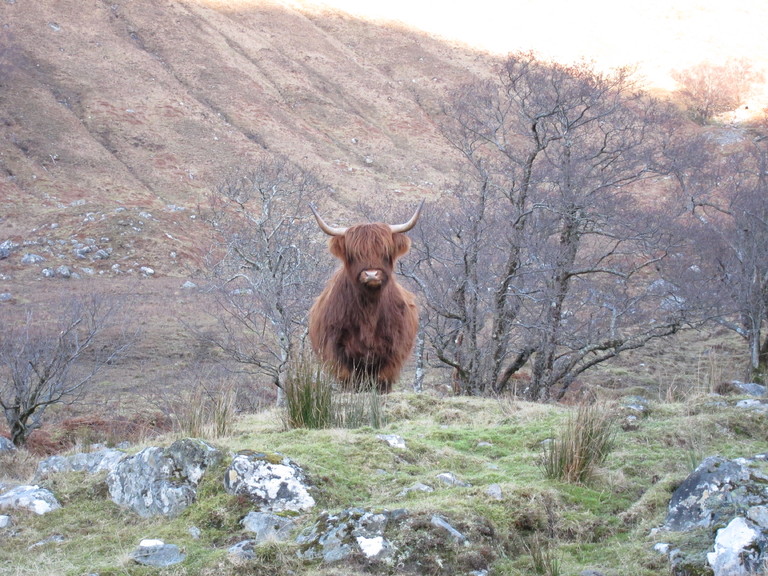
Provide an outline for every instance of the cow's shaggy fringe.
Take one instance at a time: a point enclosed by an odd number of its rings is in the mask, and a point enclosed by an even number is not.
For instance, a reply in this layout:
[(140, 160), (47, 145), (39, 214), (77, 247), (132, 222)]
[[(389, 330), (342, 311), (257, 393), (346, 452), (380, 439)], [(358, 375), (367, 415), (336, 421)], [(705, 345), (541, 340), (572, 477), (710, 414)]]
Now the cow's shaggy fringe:
[(614, 413), (604, 405), (596, 404), (581, 404), (575, 415), (571, 414), (568, 419), (565, 428), (557, 438), (544, 445), (542, 466), (547, 477), (574, 483), (583, 483), (589, 480), (597, 469), (606, 459), (614, 447), (616, 430)]
[(378, 428), (384, 425), (384, 398), (378, 393), (375, 382), (370, 382), (368, 386), (361, 386), (363, 392), (340, 391), (336, 390), (337, 382), (314, 358), (303, 356), (293, 364), (284, 383), (285, 401), (283, 420), (286, 428), (355, 428), (366, 426)]

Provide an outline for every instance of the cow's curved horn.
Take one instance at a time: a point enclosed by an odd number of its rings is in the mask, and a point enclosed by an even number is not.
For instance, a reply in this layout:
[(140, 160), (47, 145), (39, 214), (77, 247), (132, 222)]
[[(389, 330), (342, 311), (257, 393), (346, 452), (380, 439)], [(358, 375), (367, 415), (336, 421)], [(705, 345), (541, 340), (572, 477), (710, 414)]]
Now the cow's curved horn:
[(420, 203), (412, 217), (406, 222), (402, 224), (394, 225), (390, 225), (391, 231), (394, 233), (402, 233), (406, 232), (410, 230), (416, 225), (425, 201), (423, 198)]
[(322, 218), (317, 211), (314, 205), (310, 203), (309, 206), (313, 213), (318, 224), (322, 231), (331, 236), (343, 236), (346, 232), (348, 228), (336, 227), (332, 227), (327, 224)]

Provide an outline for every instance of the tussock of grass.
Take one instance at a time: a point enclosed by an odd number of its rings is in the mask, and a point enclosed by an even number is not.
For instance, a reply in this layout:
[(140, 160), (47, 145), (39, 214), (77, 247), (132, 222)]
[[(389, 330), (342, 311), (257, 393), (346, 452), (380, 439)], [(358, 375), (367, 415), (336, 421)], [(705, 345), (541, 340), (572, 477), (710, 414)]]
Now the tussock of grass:
[(283, 387), (285, 395), (284, 423), (286, 428), (306, 428), (311, 429), (334, 428), (358, 428), (364, 426), (380, 428), (385, 424), (384, 406), (386, 398), (376, 391), (375, 383), (371, 381), (362, 386), (362, 391), (339, 391), (334, 378), (317, 362), (310, 356), (300, 358), (292, 365)]
[(606, 406), (597, 404), (581, 404), (574, 415), (569, 415), (564, 430), (552, 441), (544, 444), (543, 466), (546, 476), (551, 479), (580, 483), (590, 480), (598, 467), (604, 463), (614, 446), (616, 430), (615, 422), (616, 417)]

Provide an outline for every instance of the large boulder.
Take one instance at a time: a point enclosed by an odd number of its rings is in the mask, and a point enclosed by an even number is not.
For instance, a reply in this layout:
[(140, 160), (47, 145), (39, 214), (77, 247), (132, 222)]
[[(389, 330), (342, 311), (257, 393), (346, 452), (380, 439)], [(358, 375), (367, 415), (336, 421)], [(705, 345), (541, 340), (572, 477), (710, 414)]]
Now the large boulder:
[(256, 504), (261, 512), (304, 512), (315, 506), (315, 501), (309, 492), (310, 488), (302, 469), (288, 458), (280, 454), (274, 453), (269, 454), (250, 451), (243, 451), (236, 455), (224, 475), (224, 486), (228, 493), (246, 497)]
[[(673, 575), (689, 574), (696, 570), (710, 570), (714, 576), (739, 576), (753, 573), (757, 567), (768, 561), (768, 455), (759, 455), (752, 458), (741, 458), (730, 460), (715, 456), (705, 459), (689, 477), (685, 479), (672, 495), (664, 528), (671, 531), (692, 532), (691, 545), (684, 544), (678, 549), (669, 549)], [(708, 550), (702, 550), (699, 544), (702, 533), (711, 537), (711, 545)]]
[(131, 509), (142, 517), (161, 515), (171, 517), (177, 516), (196, 499), (196, 488), (206, 469), (219, 463), (223, 457), (222, 452), (201, 440), (188, 438), (177, 441), (168, 448), (150, 447), (145, 449), (133, 456), (122, 459), (107, 476), (106, 480), (112, 500), (117, 504)]

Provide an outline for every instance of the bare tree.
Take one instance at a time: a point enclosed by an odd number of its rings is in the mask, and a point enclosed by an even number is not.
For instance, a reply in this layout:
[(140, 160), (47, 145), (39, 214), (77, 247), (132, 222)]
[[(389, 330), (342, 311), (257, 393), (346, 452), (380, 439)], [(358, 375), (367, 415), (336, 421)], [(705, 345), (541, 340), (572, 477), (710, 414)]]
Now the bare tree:
[(413, 244), (420, 259), (408, 273), (422, 287), (428, 306), (428, 336), (439, 360), (453, 369), (459, 392), (471, 394), (503, 390), (522, 367), (530, 366), (531, 382), (527, 392), (533, 398), (547, 398), (556, 385), (560, 396), (581, 372), (628, 349), (679, 330), (685, 320), (685, 309), (674, 303), (674, 287), (662, 281), (659, 271), (675, 240), (665, 217), (673, 213), (659, 197), (643, 203), (638, 189), (659, 176), (661, 151), (669, 138), (670, 109), (635, 90), (628, 69), (602, 75), (586, 65), (568, 66), (545, 64), (529, 53), (512, 56), (504, 65), (498, 81), (469, 85), (454, 96), (446, 110), (445, 135), (465, 157), (466, 177), (440, 202), (445, 211), (433, 210), (422, 223), (423, 238)]
[(683, 290), (686, 298), (708, 312), (712, 319), (743, 337), (747, 345), (750, 361), (748, 378), (763, 382), (768, 372), (768, 338), (765, 334), (765, 326), (768, 321), (768, 196), (768, 120), (749, 137), (724, 147), (715, 139), (707, 135), (699, 139), (690, 155), (698, 161), (678, 173), (678, 177), (689, 198), (690, 218), (687, 227), (687, 235), (695, 241), (694, 250), (685, 255), (685, 264), (678, 272), (676, 280)]
[(207, 217), (215, 233), (215, 248), (212, 252), (210, 266), (221, 313), (215, 315), (224, 336), (213, 338), (213, 343), (249, 371), (268, 376), (271, 382), (281, 389), (288, 362), (305, 337), (307, 312), (313, 295), (320, 292), (317, 275), (318, 259), (324, 245), (307, 217), (309, 200), (316, 200), (324, 188), (312, 174), (297, 167), (282, 157), (266, 156), (249, 170), (236, 172), (227, 177), (211, 196), (210, 210)]
[(736, 109), (742, 104), (753, 84), (762, 81), (763, 75), (753, 69), (751, 63), (745, 59), (732, 59), (720, 65), (704, 62), (690, 68), (673, 72), (672, 76), (680, 85), (679, 92), (694, 121), (701, 124), (705, 124), (718, 114)]
[(3, 329), (0, 339), (0, 402), (14, 445), (24, 445), (32, 432), (41, 427), (46, 410), (53, 405), (74, 403), (83, 399), (100, 371), (124, 352), (135, 338), (125, 330), (121, 303), (110, 297), (96, 295), (83, 298), (70, 298), (51, 308), (53, 313), (29, 306), (19, 310), (4, 308), (2, 321)]

